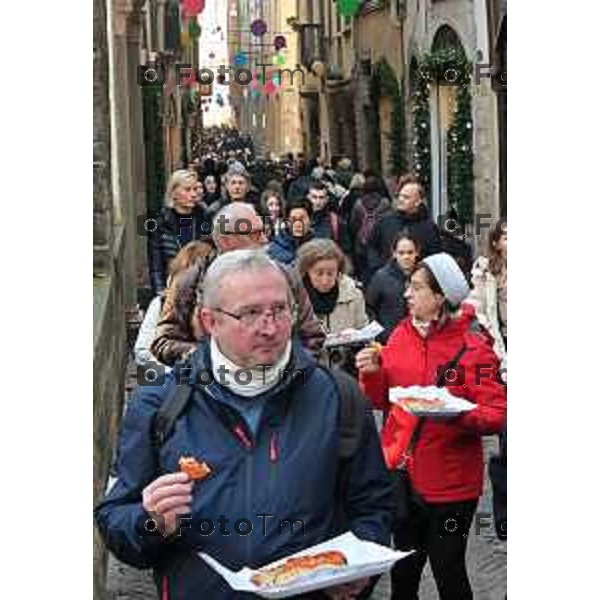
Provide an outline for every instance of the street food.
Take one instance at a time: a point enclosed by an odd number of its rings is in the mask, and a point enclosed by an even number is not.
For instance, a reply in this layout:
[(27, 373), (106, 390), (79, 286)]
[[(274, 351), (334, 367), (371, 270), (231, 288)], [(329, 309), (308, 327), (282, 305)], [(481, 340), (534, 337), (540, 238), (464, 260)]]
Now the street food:
[(180, 470), (188, 474), (191, 479), (200, 481), (205, 479), (211, 474), (212, 470), (205, 461), (199, 461), (192, 457), (182, 457), (179, 460), (179, 464)]
[(290, 583), (294, 580), (301, 577), (320, 570), (341, 568), (347, 564), (347, 560), (344, 554), (338, 551), (329, 551), (311, 555), (301, 556), (289, 559), (284, 563), (278, 566), (259, 572), (252, 576), (251, 580), (257, 587), (269, 587), (285, 585)]
[(443, 410), (445, 406), (444, 400), (438, 399), (416, 398), (409, 398), (411, 397), (403, 399), (397, 404), (409, 412), (417, 412), (419, 413), (430, 412), (434, 413)]

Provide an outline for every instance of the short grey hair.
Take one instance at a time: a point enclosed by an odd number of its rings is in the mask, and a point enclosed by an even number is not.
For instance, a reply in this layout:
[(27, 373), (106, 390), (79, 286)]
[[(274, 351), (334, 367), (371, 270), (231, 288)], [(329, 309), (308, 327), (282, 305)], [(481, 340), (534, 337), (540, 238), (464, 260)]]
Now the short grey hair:
[(229, 167), (225, 175), (225, 180), (226, 184), (232, 177), (237, 176), (241, 176), (245, 178), (248, 183), (250, 182), (250, 177), (248, 172), (242, 163), (234, 161)]
[[(220, 222), (228, 222), (225, 226), (225, 231), (234, 232), (236, 223), (243, 220), (247, 221), (258, 216), (255, 208), (252, 204), (243, 202), (231, 202), (219, 210), (216, 214), (213, 220), (213, 229), (212, 234), (214, 242), (218, 247), (219, 240), (225, 232), (221, 230)], [(240, 230), (246, 232), (246, 230), (240, 228)]]
[(271, 270), (280, 274), (287, 286), (288, 299), (292, 304), (292, 294), (287, 279), (279, 266), (268, 256), (264, 250), (234, 250), (221, 255), (215, 259), (207, 271), (203, 283), (203, 305), (208, 308), (217, 309), (221, 303), (220, 292), (220, 287), (224, 278), (237, 274), (252, 271), (258, 271)]

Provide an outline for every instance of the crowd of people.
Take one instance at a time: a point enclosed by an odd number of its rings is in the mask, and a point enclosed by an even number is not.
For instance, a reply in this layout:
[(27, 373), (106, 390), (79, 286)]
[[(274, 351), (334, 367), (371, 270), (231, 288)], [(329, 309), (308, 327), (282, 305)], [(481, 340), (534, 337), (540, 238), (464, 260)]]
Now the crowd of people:
[[(495, 479), (506, 477), (506, 384), (504, 380), (507, 346), (507, 238), (505, 226), (492, 228), (487, 255), (472, 260), (470, 246), (433, 222), (419, 178), (407, 174), (392, 185), (374, 172), (355, 172), (351, 160), (341, 159), (331, 166), (289, 155), (278, 160), (256, 160), (251, 140), (232, 130), (216, 131), (203, 146), (200, 159), (170, 175), (163, 210), (148, 240), (149, 275), (154, 298), (148, 308), (135, 347), (140, 385), (124, 416), (113, 482), (95, 513), (98, 528), (109, 549), (123, 561), (141, 568), (153, 568), (162, 599), (251, 597), (235, 592), (196, 555), (205, 551), (233, 570), (260, 566), (350, 530), (359, 538), (416, 552), (397, 562), (391, 573), (392, 599), (416, 600), (423, 567), (429, 559), (441, 600), (467, 600), (473, 597), (465, 562), (468, 537), (439, 534), (439, 524), (452, 514), (470, 528), (483, 487), (484, 459), (482, 436), (501, 436), (502, 455), (494, 457)], [(435, 385), (475, 404), (475, 409), (450, 418), (417, 417), (389, 400), (391, 388)], [(307, 598), (369, 598), (377, 582), (376, 576), (303, 596)], [(375, 340), (358, 345), (328, 345), (330, 337), (361, 329), (374, 320), (384, 328)], [(210, 477), (196, 483), (177, 466), (181, 456), (193, 456), (210, 467)], [(183, 515), (193, 520), (236, 522), (236, 533), (180, 527)], [(292, 528), (265, 527), (260, 514), (302, 524), (302, 536)], [(166, 376), (153, 384), (145, 374), (163, 369)], [(153, 518), (158, 533), (151, 536), (144, 524)], [(505, 481), (493, 481), (498, 494), (506, 491)], [(237, 523), (243, 521), (253, 534), (238, 532)], [(171, 416), (170, 430), (158, 429)]]

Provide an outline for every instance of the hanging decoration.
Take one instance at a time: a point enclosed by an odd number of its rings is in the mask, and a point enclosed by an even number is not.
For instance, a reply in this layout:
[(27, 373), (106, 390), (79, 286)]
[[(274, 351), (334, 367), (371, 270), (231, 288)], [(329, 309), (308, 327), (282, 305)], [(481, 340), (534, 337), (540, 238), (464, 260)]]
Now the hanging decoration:
[(191, 18), (193, 19), (190, 19), (189, 27), (188, 29), (190, 38), (194, 40), (199, 38), (201, 34), (202, 30), (196, 18)]
[(348, 18), (354, 17), (358, 11), (361, 1), (362, 0), (337, 0), (337, 4), (338, 12), (341, 16)]
[(183, 12), (184, 16), (189, 17), (196, 17), (204, 11), (205, 5), (205, 0), (183, 0)]
[(282, 66), (286, 64), (286, 59), (287, 61), (285, 54), (281, 53), (280, 52), (277, 56), (275, 61), (274, 61), (278, 66)]
[(236, 52), (234, 59), (234, 64), (237, 66), (241, 66), (246, 65), (248, 61), (247, 60), (246, 53), (245, 53), (241, 51), (237, 53)]
[(190, 40), (189, 29), (185, 29), (180, 32), (180, 42), (182, 49), (186, 50), (189, 44)]
[(252, 22), (250, 28), (253, 35), (257, 37), (262, 37), (267, 33), (268, 29), (267, 24), (261, 19), (257, 19)]
[(279, 51), (287, 47), (287, 41), (284, 35), (277, 35), (274, 40), (274, 47), (276, 51)]

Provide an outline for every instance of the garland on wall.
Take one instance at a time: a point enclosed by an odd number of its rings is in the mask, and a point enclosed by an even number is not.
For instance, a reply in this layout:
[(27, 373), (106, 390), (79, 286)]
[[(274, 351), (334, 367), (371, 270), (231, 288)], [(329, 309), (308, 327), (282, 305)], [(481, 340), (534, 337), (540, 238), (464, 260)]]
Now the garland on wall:
[(473, 169), (471, 96), (467, 87), (459, 87), (457, 91), (456, 108), (453, 123), (448, 131), (447, 146), (447, 171), (448, 175), (447, 186), (449, 203), (456, 208), (459, 218), (467, 223), (472, 223), (473, 217), (474, 195), (474, 178)]
[(412, 159), (413, 170), (419, 178), (425, 191), (426, 198), (429, 199), (431, 179), (431, 156), (430, 143), (431, 137), (429, 99), (429, 80), (427, 72), (423, 69), (421, 64), (417, 63), (417, 67), (411, 72), (412, 102), (412, 142), (413, 146)]
[(456, 107), (452, 126), (448, 129), (447, 146), (447, 185), (449, 202), (456, 210), (460, 219), (468, 223), (472, 222), (474, 198), (471, 99), (470, 89), (472, 66), (462, 51), (454, 48), (445, 48), (418, 57), (416, 67), (411, 74), (413, 106), (412, 110), (413, 120), (412, 132), (413, 138), (413, 168), (420, 178), (429, 198), (431, 182), (431, 122), (429, 104), (429, 91), (431, 83), (445, 81), (456, 89)]
[[(404, 98), (403, 86), (399, 85), (395, 72), (386, 60), (382, 59), (375, 65), (371, 87), (372, 103), (377, 114), (377, 125), (379, 125), (379, 102), (382, 97), (387, 97), (391, 99), (392, 103), (391, 126), (391, 142), (390, 163), (392, 174), (398, 176), (404, 174), (407, 170), (405, 117)], [(380, 144), (378, 144), (378, 152), (380, 157)]]

